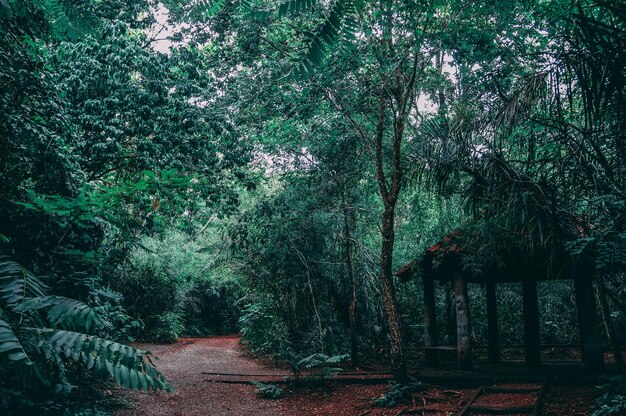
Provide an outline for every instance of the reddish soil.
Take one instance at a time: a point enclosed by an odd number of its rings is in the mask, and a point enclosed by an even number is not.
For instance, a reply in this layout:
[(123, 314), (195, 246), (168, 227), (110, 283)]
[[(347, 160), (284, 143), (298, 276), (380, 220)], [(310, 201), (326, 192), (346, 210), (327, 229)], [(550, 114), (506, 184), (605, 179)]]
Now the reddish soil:
[[(474, 403), (475, 406), (492, 408), (505, 410), (504, 409), (512, 407), (535, 407), (538, 397), (538, 392), (495, 392), (485, 391), (482, 395), (477, 398)], [(540, 389), (542, 385), (536, 384), (519, 384), (499, 384), (495, 387), (506, 389)], [(471, 415), (477, 415), (482, 414), (479, 412), (472, 412)], [(509, 413), (513, 415), (517, 413)]]
[(499, 408), (505, 408), (513, 406), (520, 407), (532, 406), (536, 403), (537, 397), (537, 393), (500, 393), (498, 394), (486, 394), (479, 397), (474, 403), (477, 406)]
[[(150, 416), (199, 415), (222, 416), (230, 415), (275, 416), (311, 416), (315, 415), (358, 416), (395, 416), (403, 414), (455, 415), (475, 392), (478, 386), (466, 387), (434, 386), (422, 392), (414, 393), (412, 401), (390, 408), (373, 407), (373, 399), (383, 396), (388, 390), (387, 384), (353, 384), (333, 382), (321, 387), (284, 387), (283, 397), (277, 401), (258, 397), (255, 387), (249, 385), (206, 381), (211, 380), (248, 380), (242, 377), (207, 375), (202, 372), (253, 374), (267, 374), (279, 380), (286, 370), (273, 367), (269, 362), (262, 363), (244, 354), (239, 348), (237, 335), (197, 339), (182, 339), (171, 345), (137, 345), (137, 347), (150, 350), (158, 358), (157, 365), (176, 389), (175, 393), (144, 393), (120, 391), (119, 395), (128, 402), (128, 407), (115, 412), (115, 416)], [(545, 396), (542, 414), (547, 416), (584, 415), (589, 413), (590, 404), (598, 394), (593, 386), (550, 386)], [(533, 404), (536, 393), (491, 394), (481, 399), (476, 404), (494, 406), (504, 406)], [(532, 387), (536, 385), (516, 384), (500, 385), (504, 387)], [(262, 380), (259, 376), (250, 379)]]
[(581, 416), (590, 414), (590, 406), (599, 395), (598, 389), (593, 386), (563, 386), (555, 385), (549, 387), (546, 393), (542, 410), (542, 416)]
[(379, 398), (388, 392), (388, 386), (381, 384), (374, 385), (336, 385), (329, 389), (306, 389), (290, 390), (281, 401), (281, 408), (285, 409), (287, 415), (310, 416), (316, 415), (343, 416), (394, 416), (413, 413), (419, 410), (420, 415), (423, 409), (427, 414), (436, 415), (448, 415), (459, 411), (464, 403), (471, 396), (475, 389), (446, 390), (441, 388), (432, 388), (414, 395), (412, 402), (399, 405), (392, 408), (373, 407), (373, 399)]
[(253, 361), (242, 357), (238, 349), (239, 336), (224, 336), (198, 339), (182, 339), (172, 345), (135, 345), (139, 348), (150, 350), (158, 358), (157, 365), (176, 390), (174, 393), (151, 393), (127, 392), (123, 393), (130, 403), (130, 408), (116, 412), (120, 416), (165, 416), (200, 415), (205, 416), (248, 415), (271, 416), (283, 414), (276, 401), (262, 399), (257, 397), (254, 387), (250, 385), (215, 383), (205, 382), (209, 377), (202, 372), (247, 373), (271, 373), (275, 371), (270, 368), (265, 368)]

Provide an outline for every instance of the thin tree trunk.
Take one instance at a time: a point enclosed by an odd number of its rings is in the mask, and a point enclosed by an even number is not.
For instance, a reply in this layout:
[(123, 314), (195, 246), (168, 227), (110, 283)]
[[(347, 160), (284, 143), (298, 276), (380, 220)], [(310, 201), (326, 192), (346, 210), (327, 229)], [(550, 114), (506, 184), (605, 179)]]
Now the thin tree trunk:
[(612, 349), (616, 364), (620, 372), (624, 370), (624, 362), (621, 349), (614, 328), (610, 314), (610, 310), (606, 294), (606, 288), (603, 275), (597, 274), (596, 284), (597, 292), (600, 308), (604, 324)]
[[(373, 149), (369, 146), (371, 142), (365, 130), (346, 111), (339, 98), (335, 92), (327, 91), (328, 96), (332, 103), (344, 116), (363, 140), (371, 155), (374, 163), (377, 184), (384, 207), (381, 230), (382, 242), (380, 264), (381, 268), (380, 275), (384, 307), (387, 317), (390, 339), (390, 352), (394, 377), (397, 382), (405, 384), (408, 379), (407, 375), (406, 360), (404, 354), (401, 326), (394, 293), (392, 268), (393, 262), (395, 208), (400, 192), (402, 177), (401, 148), (409, 105), (415, 96), (414, 89), (417, 77), (421, 55), (415, 51), (408, 82), (399, 69), (394, 72), (396, 84), (394, 93), (390, 95), (387, 87), (383, 84), (379, 92), (379, 103)], [(393, 112), (393, 137), (391, 161), (391, 180), (388, 184), (385, 173), (383, 155), (383, 140), (385, 135), (387, 111)], [(389, 51), (393, 53), (393, 43), (388, 35)], [(382, 29), (389, 33), (391, 29), (391, 22)]]
[[(392, 268), (395, 237), (395, 210), (401, 188), (403, 172), (401, 160), (401, 147), (404, 136), (405, 123), (408, 112), (407, 104), (412, 97), (418, 66), (418, 53), (414, 57), (410, 80), (405, 89), (404, 78), (398, 70), (396, 74), (396, 90), (391, 101), (391, 111), (395, 112), (393, 122), (393, 138), (391, 160), (391, 181), (388, 185), (385, 175), (382, 146), (385, 128), (386, 110), (386, 92), (383, 87), (380, 93), (379, 112), (375, 143), (375, 157), (376, 177), (380, 193), (384, 206), (381, 231), (382, 239), (380, 276), (383, 295), (383, 302), (388, 321), (390, 341), (390, 355), (394, 379), (401, 384), (405, 384), (408, 380), (406, 361), (403, 344), (401, 325), (394, 293)], [(397, 108), (393, 110), (393, 101), (395, 101)]]
[(320, 346), (321, 352), (323, 353), (325, 349), (324, 346), (324, 334), (322, 325), (321, 318), (317, 305), (312, 286), (310, 273), (310, 269), (307, 261), (303, 254), (300, 252), (292, 241), (290, 241), (292, 246), (296, 253), (300, 261), (305, 268), (307, 280), (307, 284), (309, 289), (313, 310), (317, 320), (318, 326)]
[[(387, 317), (390, 340), (390, 355), (394, 379), (401, 384), (405, 384), (408, 380), (406, 362), (403, 345), (401, 325), (396, 303), (393, 280), (392, 268), (393, 264), (393, 253), (395, 238), (395, 209), (400, 191), (402, 174), (401, 157), (401, 144), (404, 132), (404, 121), (405, 113), (400, 113), (395, 119), (393, 124), (392, 177), (389, 187), (385, 178), (382, 147), (385, 120), (386, 106), (384, 91), (381, 91), (379, 114), (376, 139), (376, 176), (384, 206), (381, 231), (382, 240), (381, 253), (381, 266), (380, 275), (383, 298), (383, 303)], [(404, 106), (397, 97), (399, 108)]]
[(356, 322), (356, 312), (357, 300), (356, 279), (353, 258), (353, 253), (351, 229), (350, 213), (346, 203), (345, 191), (341, 194), (342, 198), (344, 218), (344, 237), (346, 253), (346, 259), (348, 272), (351, 283), (351, 298), (349, 308), (349, 319), (351, 339), (351, 363), (352, 367), (356, 367), (359, 365), (358, 356), (358, 346)]

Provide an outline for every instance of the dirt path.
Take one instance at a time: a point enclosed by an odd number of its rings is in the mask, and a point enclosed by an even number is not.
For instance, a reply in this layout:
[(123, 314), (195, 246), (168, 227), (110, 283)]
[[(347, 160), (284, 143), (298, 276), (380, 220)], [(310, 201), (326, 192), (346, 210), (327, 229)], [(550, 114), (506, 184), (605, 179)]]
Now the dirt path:
[[(168, 345), (140, 344), (136, 346), (151, 351), (158, 358), (157, 365), (177, 391), (173, 393), (149, 393), (131, 392), (121, 389), (116, 394), (126, 399), (129, 407), (115, 412), (114, 416), (245, 416), (356, 416), (366, 414), (370, 416), (396, 416), (411, 407), (405, 403), (392, 408), (382, 408), (372, 407), (372, 399), (383, 395), (389, 390), (384, 382), (370, 385), (354, 384), (334, 384), (330, 388), (303, 386), (299, 388), (285, 387), (283, 398), (279, 400), (264, 399), (256, 395), (254, 387), (250, 385), (209, 382), (205, 380), (221, 377), (207, 375), (202, 372), (253, 374), (274, 374), (278, 379), (284, 371), (262, 365), (243, 356), (238, 348), (239, 336), (223, 336), (207, 338), (183, 339)], [(597, 395), (594, 385), (584, 387), (572, 386), (556, 386), (549, 389), (544, 400), (543, 415), (588, 414), (591, 402)], [(476, 387), (459, 387), (453, 384), (445, 386), (430, 386), (422, 392), (417, 404), (431, 407), (430, 414), (456, 414), (475, 391)]]
[(201, 372), (246, 373), (278, 373), (278, 370), (264, 367), (244, 357), (238, 349), (238, 336), (221, 336), (208, 338), (182, 339), (173, 344), (167, 345), (140, 344), (136, 347), (149, 350), (159, 359), (156, 363), (159, 369), (176, 389), (175, 393), (146, 393), (131, 392), (123, 393), (132, 408), (119, 411), (115, 415), (122, 416), (148, 416), (209, 415), (213, 416), (242, 415), (272, 416), (285, 414), (277, 401), (267, 400), (257, 397), (254, 387), (249, 385), (227, 384), (206, 382), (207, 376)]

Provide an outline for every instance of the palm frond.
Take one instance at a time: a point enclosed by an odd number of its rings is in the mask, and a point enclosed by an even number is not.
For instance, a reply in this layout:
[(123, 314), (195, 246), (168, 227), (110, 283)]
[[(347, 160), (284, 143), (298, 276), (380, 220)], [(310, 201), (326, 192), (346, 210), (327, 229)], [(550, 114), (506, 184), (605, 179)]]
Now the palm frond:
[(529, 75), (520, 81), (520, 85), (507, 102), (504, 103), (497, 113), (494, 121), (496, 126), (502, 126), (508, 129), (512, 128), (513, 124), (519, 120), (523, 120), (527, 118), (531, 115), (533, 107), (536, 103), (537, 99), (543, 96), (547, 89), (547, 84), (546, 79), (548, 74), (545, 72), (539, 72)]
[(27, 297), (36, 297), (45, 295), (46, 285), (39, 279), (16, 262), (4, 259), (0, 259), (0, 298), (6, 304), (10, 306), (15, 306), (23, 301)]
[(330, 49), (343, 39), (347, 45), (354, 37), (357, 27), (358, 16), (363, 6), (362, 0), (336, 0), (331, 5), (319, 30), (315, 33), (311, 35), (309, 45), (303, 61), (300, 65), (298, 74), (306, 76), (311, 73), (313, 66), (320, 66)]
[(289, 16), (287, 15), (293, 16), (310, 10), (317, 5), (318, 5), (319, 1), (317, 0), (286, 0), (281, 3), (278, 7), (278, 14), (280, 17)]
[(0, 319), (0, 355), (2, 354), (9, 353), (8, 358), (13, 361), (21, 361), (30, 366), (32, 362), (24, 350), (19, 340), (16, 336), (11, 327), (6, 321)]
[(107, 373), (120, 385), (127, 388), (149, 391), (151, 389), (155, 391), (164, 390), (170, 392), (173, 388), (156, 368), (150, 358), (152, 353), (98, 337), (72, 331), (32, 328), (31, 330), (40, 335), (48, 336), (46, 343), (58, 354), (64, 354), (66, 358), (78, 363), (82, 363), (87, 369), (92, 369), (98, 374)]
[(197, 18), (201, 20), (205, 21), (213, 17), (219, 13), (224, 7), (226, 2), (225, 0), (194, 0), (190, 5), (188, 11), (189, 16)]
[(47, 315), (47, 319), (50, 325), (67, 329), (74, 329), (83, 328), (90, 332), (93, 329), (99, 329), (112, 326), (101, 318), (95, 310), (88, 305), (77, 300), (59, 296), (40, 296), (33, 298), (27, 299), (14, 309), (17, 313), (24, 313), (42, 309), (49, 308)]

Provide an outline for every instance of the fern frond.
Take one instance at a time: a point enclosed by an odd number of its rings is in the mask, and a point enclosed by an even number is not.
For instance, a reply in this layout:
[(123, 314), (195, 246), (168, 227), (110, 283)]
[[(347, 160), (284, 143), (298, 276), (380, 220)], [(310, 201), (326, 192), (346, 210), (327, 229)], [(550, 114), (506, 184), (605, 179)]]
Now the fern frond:
[(36, 297), (45, 295), (46, 285), (39, 279), (16, 262), (4, 259), (0, 259), (0, 298), (6, 304), (12, 307), (23, 302), (26, 297)]
[(90, 2), (77, 2), (69, 0), (32, 0), (32, 6), (26, 7), (22, 6), (18, 8), (16, 14), (28, 18), (41, 13), (47, 25), (46, 30), (47, 33), (58, 39), (68, 38), (74, 40), (83, 35), (92, 31), (99, 26), (100, 22), (96, 15), (90, 8)]
[(341, 355), (337, 355), (328, 357), (326, 361), (326, 363), (331, 364), (337, 364), (347, 360), (349, 357), (349, 355), (347, 354), (343, 354)]
[(82, 302), (77, 300), (59, 296), (42, 296), (28, 299), (13, 309), (19, 313), (24, 313), (46, 308), (50, 308), (47, 313), (47, 319), (50, 325), (67, 329), (74, 329), (83, 328), (90, 332), (93, 329), (109, 328), (112, 326), (100, 317), (96, 311), (88, 305)]
[(92, 369), (98, 374), (108, 374), (114, 379), (116, 383), (126, 388), (157, 391), (162, 390), (170, 392), (173, 388), (156, 368), (150, 358), (152, 353), (101, 338), (77, 332), (58, 330), (30, 328), (40, 335), (49, 337), (46, 342), (57, 354), (64, 354), (66, 358), (78, 363), (82, 363), (88, 369)]
[(298, 361), (297, 366), (299, 368), (312, 368), (320, 365), (326, 362), (329, 358), (326, 354), (320, 353), (315, 353)]
[(278, 7), (278, 13), (279, 17), (283, 17), (289, 15), (293, 16), (310, 10), (320, 2), (317, 0), (286, 0), (281, 3)]
[(311, 36), (310, 42), (304, 59), (299, 68), (299, 72), (298, 76), (308, 76), (312, 71), (314, 66), (320, 66), (330, 49), (337, 44), (340, 40), (344, 40), (344, 44), (349, 45), (354, 38), (358, 25), (358, 16), (363, 6), (362, 0), (336, 0), (332, 4), (318, 32)]
[(349, 356), (348, 354), (331, 356), (321, 353), (315, 353), (302, 359), (295, 364), (291, 363), (295, 371), (299, 372), (305, 369), (312, 369), (317, 367), (321, 367), (321, 377), (331, 376), (344, 370), (338, 367), (330, 367), (346, 360)]
[(24, 350), (19, 340), (8, 323), (0, 318), (0, 354), (10, 353), (8, 358), (13, 361), (24, 361), (25, 364), (29, 365), (33, 364)]
[(189, 8), (189, 15), (197, 17), (205, 21), (213, 17), (219, 13), (223, 9), (225, 5), (225, 0), (194, 0), (191, 4)]

